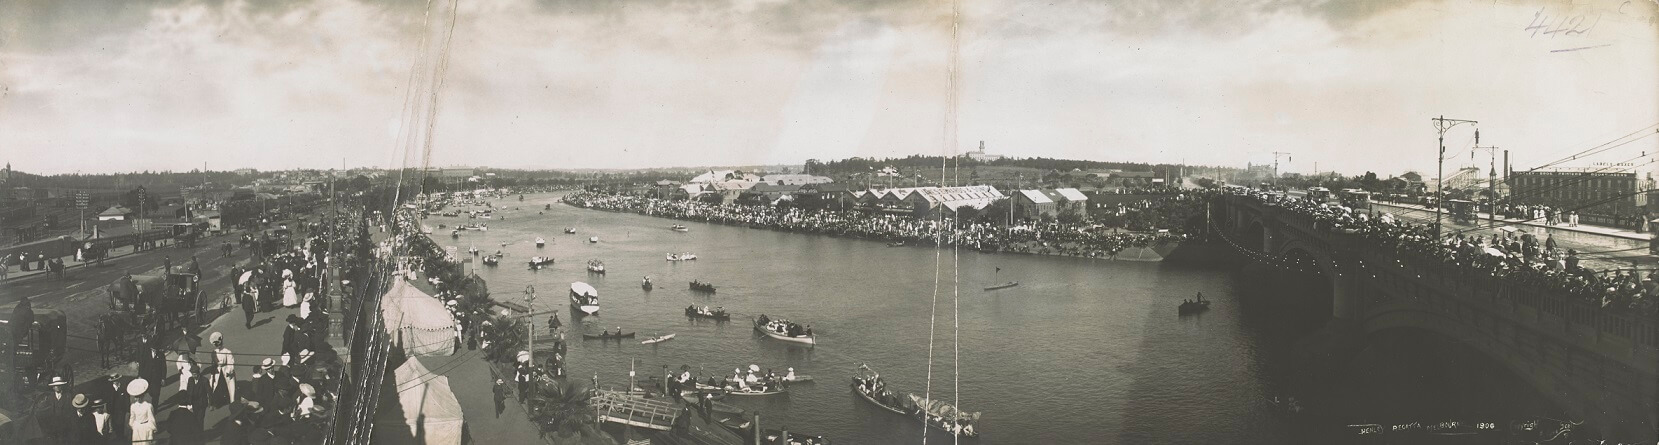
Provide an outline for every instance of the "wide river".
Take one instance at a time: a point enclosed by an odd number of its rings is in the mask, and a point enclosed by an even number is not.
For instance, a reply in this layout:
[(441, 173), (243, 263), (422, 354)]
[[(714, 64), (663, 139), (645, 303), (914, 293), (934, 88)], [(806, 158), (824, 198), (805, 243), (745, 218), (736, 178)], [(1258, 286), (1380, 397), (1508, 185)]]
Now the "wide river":
[[(497, 201), (508, 220), (474, 220), (490, 227), (451, 239), (447, 229), (433, 235), (441, 245), (509, 253), (499, 268), (480, 268), (496, 300), (522, 300), (525, 285), (536, 287), (537, 304), (568, 309), (568, 284), (585, 280), (600, 291), (602, 311), (569, 327), (584, 333), (610, 329), (678, 335), (666, 343), (572, 341), (567, 368), (574, 378), (598, 376), (602, 385), (623, 386), (634, 363), (641, 379), (681, 365), (723, 374), (753, 364), (782, 373), (787, 366), (818, 379), (766, 400), (725, 400), (762, 413), (766, 425), (825, 435), (846, 444), (921, 442), (920, 424), (883, 411), (858, 398), (847, 386), (856, 366), (864, 362), (887, 377), (892, 390), (921, 394), (927, 387), (932, 354), (932, 395), (947, 401), (959, 396), (959, 407), (983, 413), (979, 443), (1291, 443), (1308, 441), (1315, 428), (1275, 410), (1266, 400), (1285, 391), (1281, 357), (1292, 342), (1281, 321), (1243, 302), (1244, 278), (1235, 270), (1156, 263), (964, 252), (921, 247), (888, 247), (881, 242), (697, 223), (686, 234), (667, 229), (675, 220), (575, 208), (547, 194)], [(792, 319), (813, 326), (820, 344), (806, 348), (764, 338), (752, 331), (748, 317), (762, 314)], [(682, 309), (692, 303), (722, 306), (735, 315), (731, 324), (687, 320)], [(1215, 301), (1213, 310), (1196, 316), (1178, 317), (1176, 304), (1200, 291)], [(554, 255), (558, 263), (537, 273), (526, 270), (523, 262), (533, 255)], [(717, 295), (694, 294), (686, 286), (694, 278), (717, 284)], [(584, 268), (588, 259), (604, 259), (610, 275), (590, 276)], [(694, 252), (698, 261), (665, 262), (665, 252)], [(467, 218), (433, 216), (426, 225), (468, 223)], [(1018, 287), (986, 292), (984, 286), (1011, 280), (1022, 282)], [(642, 291), (639, 280), (648, 275), (658, 284), (653, 292)], [(539, 235), (550, 243), (540, 250), (531, 242)], [(560, 310), (560, 319), (570, 324), (572, 311)], [(578, 228), (575, 236), (561, 232), (567, 226)]]

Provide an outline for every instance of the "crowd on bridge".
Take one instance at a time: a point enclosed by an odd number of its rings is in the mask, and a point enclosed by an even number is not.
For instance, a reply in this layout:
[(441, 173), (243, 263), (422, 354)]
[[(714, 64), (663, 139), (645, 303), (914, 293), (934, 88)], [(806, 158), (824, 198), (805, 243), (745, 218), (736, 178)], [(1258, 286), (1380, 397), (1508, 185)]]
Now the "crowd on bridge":
[(1637, 270), (1617, 270), (1597, 271), (1582, 265), (1578, 252), (1558, 247), (1553, 238), (1540, 239), (1532, 234), (1513, 231), (1499, 231), (1488, 236), (1462, 231), (1443, 231), (1444, 236), (1438, 236), (1432, 224), (1419, 224), (1400, 220), (1387, 213), (1354, 209), (1334, 204), (1235, 187), (1225, 192), (1246, 196), (1264, 203), (1311, 217), (1317, 228), (1358, 236), (1390, 251), (1433, 261), (1449, 267), (1484, 274), (1528, 288), (1543, 290), (1551, 294), (1569, 296), (1575, 300), (1613, 312), (1633, 312), (1651, 316), (1659, 313), (1659, 274), (1651, 273), (1644, 276)]
[[(345, 326), (351, 326), (356, 308), (378, 263), (366, 221), (372, 218), (362, 208), (344, 209), (330, 222), (293, 221), (295, 237), (273, 238), (261, 235), (245, 263), (232, 265), (226, 275), (232, 284), (223, 306), (227, 317), (242, 318), (247, 331), (220, 328), (207, 335), (209, 346), (203, 349), (199, 326), (185, 326), (178, 332), (134, 331), (140, 345), (132, 355), (137, 375), (129, 375), (120, 364), (108, 374), (79, 386), (70, 384), (73, 375), (54, 376), (47, 385), (50, 390), (34, 401), (30, 414), (38, 435), (18, 437), (19, 443), (70, 444), (105, 443), (175, 443), (268, 444), (319, 443), (328, 431), (340, 383), (342, 364), (330, 342), (331, 306), (346, 309)], [(255, 313), (286, 312), (281, 343), (253, 335)], [(165, 398), (162, 390), (176, 377), (178, 391)], [(207, 423), (208, 413), (220, 410), (223, 421)], [(329, 294), (340, 301), (332, 306)], [(233, 314), (238, 305), (243, 317)]]
[(982, 221), (964, 221), (917, 218), (912, 216), (872, 211), (813, 209), (769, 205), (715, 204), (693, 200), (671, 200), (648, 197), (590, 192), (577, 192), (565, 196), (565, 201), (573, 205), (609, 211), (632, 212), (668, 218), (767, 228), (795, 232), (829, 234), (907, 243), (955, 245), (979, 250), (1068, 255), (1098, 258), (1110, 258), (1128, 248), (1178, 241), (1186, 237), (1178, 228), (1158, 233), (1139, 233), (1118, 231), (1100, 225), (1051, 222), (1033, 222), (1013, 227)]

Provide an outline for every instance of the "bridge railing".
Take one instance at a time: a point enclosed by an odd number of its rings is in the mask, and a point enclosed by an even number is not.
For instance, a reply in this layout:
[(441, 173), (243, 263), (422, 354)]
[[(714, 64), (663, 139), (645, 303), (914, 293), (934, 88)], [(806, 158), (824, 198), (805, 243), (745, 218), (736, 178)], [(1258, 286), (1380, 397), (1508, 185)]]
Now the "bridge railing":
[(1611, 310), (1594, 303), (1559, 292), (1541, 289), (1491, 274), (1479, 269), (1449, 265), (1440, 259), (1405, 251), (1355, 235), (1337, 233), (1320, 227), (1311, 215), (1267, 205), (1252, 198), (1241, 196), (1227, 196), (1225, 203), (1232, 205), (1242, 205), (1264, 213), (1271, 213), (1272, 219), (1312, 236), (1312, 244), (1351, 256), (1364, 257), (1372, 261), (1372, 265), (1390, 264), (1396, 259), (1424, 275), (1425, 279), (1442, 283), (1456, 283), (1458, 287), (1471, 290), (1529, 308), (1539, 314), (1546, 314), (1568, 325), (1580, 327), (1600, 335), (1608, 335), (1626, 339), (1636, 348), (1659, 349), (1659, 319), (1634, 311)]

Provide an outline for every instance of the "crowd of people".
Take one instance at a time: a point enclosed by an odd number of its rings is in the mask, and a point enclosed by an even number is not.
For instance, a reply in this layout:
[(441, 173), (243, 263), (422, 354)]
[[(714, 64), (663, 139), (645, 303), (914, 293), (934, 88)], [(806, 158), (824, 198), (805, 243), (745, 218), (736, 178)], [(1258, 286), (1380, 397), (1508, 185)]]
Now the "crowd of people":
[(1357, 210), (1342, 206), (1279, 194), (1265, 193), (1247, 189), (1227, 191), (1311, 217), (1318, 228), (1356, 235), (1390, 252), (1511, 283), (1521, 288), (1539, 290), (1548, 295), (1565, 295), (1574, 300), (1614, 312), (1634, 312), (1651, 316), (1659, 313), (1659, 273), (1650, 272), (1645, 276), (1633, 269), (1599, 271), (1583, 266), (1578, 252), (1558, 246), (1552, 236), (1540, 240), (1536, 235), (1514, 231), (1500, 231), (1487, 235), (1455, 231), (1443, 231), (1438, 236), (1431, 223), (1421, 224), (1404, 221), (1382, 212)]
[[(253, 329), (254, 314), (290, 308), (279, 349), (257, 353), (231, 350), (239, 337), (242, 345), (261, 343), (246, 335), (249, 331), (213, 331), (208, 336), (209, 349), (201, 349), (201, 337), (187, 325), (176, 334), (140, 333), (135, 376), (124, 374), (125, 365), (76, 389), (63, 375), (51, 378), (50, 391), (34, 403), (32, 413), (41, 437), (26, 439), (23, 443), (67, 444), (164, 442), (182, 444), (205, 443), (215, 438), (220, 444), (267, 444), (318, 443), (327, 432), (342, 365), (329, 341), (330, 303), (326, 297), (333, 288), (344, 309), (357, 305), (359, 286), (376, 262), (362, 209), (344, 212), (330, 224), (294, 221), (304, 236), (278, 239), (261, 234), (247, 261), (231, 267), (229, 300), (244, 311), (244, 329)], [(178, 392), (163, 398), (165, 382), (176, 376)], [(208, 412), (224, 410), (223, 421), (207, 424)]]
[(609, 211), (633, 212), (669, 218), (760, 227), (796, 232), (829, 234), (910, 243), (956, 245), (979, 250), (1066, 255), (1110, 259), (1126, 249), (1182, 240), (1187, 236), (1174, 227), (1168, 232), (1152, 233), (1121, 232), (1101, 225), (1048, 222), (1027, 223), (1010, 228), (1005, 225), (980, 221), (962, 221), (919, 218), (910, 215), (854, 210), (819, 210), (763, 205), (714, 204), (693, 200), (669, 200), (646, 197), (590, 192), (566, 194), (565, 201), (574, 205)]

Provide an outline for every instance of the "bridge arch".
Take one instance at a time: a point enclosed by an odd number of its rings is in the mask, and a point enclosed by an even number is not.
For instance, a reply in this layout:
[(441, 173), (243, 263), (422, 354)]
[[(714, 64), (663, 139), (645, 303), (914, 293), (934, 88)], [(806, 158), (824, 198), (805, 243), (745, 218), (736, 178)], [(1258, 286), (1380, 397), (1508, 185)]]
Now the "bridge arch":
[(1527, 356), (1515, 346), (1490, 332), (1470, 327), (1468, 323), (1434, 311), (1418, 310), (1406, 307), (1394, 308), (1372, 312), (1359, 321), (1363, 344), (1368, 345), (1394, 334), (1402, 332), (1426, 333), (1437, 339), (1461, 346), (1458, 350), (1470, 352), (1486, 362), (1494, 363), (1516, 381), (1521, 382), (1535, 394), (1556, 406), (1566, 409), (1574, 417), (1582, 419), (1593, 416), (1598, 407), (1582, 405), (1582, 401), (1568, 395), (1578, 393), (1569, 377), (1533, 364), (1535, 360)]
[(1319, 305), (1320, 309), (1329, 311), (1329, 315), (1334, 318), (1346, 318), (1348, 306), (1346, 299), (1349, 293), (1344, 285), (1347, 281), (1341, 276), (1333, 258), (1327, 250), (1318, 248), (1294, 237), (1290, 237), (1272, 253), (1294, 264), (1306, 265), (1312, 263), (1313, 268), (1307, 272), (1315, 272), (1312, 276), (1323, 281), (1325, 287), (1329, 292), (1329, 300), (1323, 300), (1324, 295), (1316, 295), (1320, 300), (1303, 302)]

